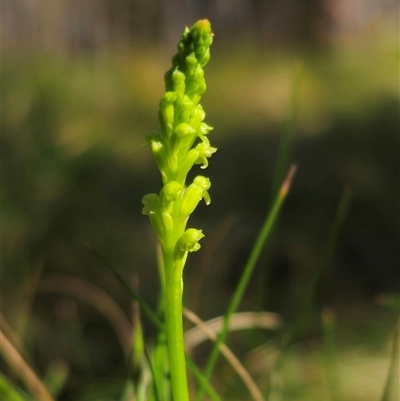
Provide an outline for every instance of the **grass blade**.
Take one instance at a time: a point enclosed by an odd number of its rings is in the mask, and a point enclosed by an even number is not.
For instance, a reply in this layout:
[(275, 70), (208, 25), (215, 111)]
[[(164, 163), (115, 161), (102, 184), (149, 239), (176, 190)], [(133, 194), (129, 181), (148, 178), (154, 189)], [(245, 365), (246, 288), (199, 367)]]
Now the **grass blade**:
[(222, 401), (222, 400), (207, 378), (204, 375), (198, 368), (190, 358), (186, 357), (186, 363), (188, 367), (199, 383), (207, 394), (211, 399), (213, 401)]
[(286, 173), (289, 167), (289, 162), (291, 150), (291, 146), (293, 139), (297, 117), (299, 102), (299, 97), (304, 75), (304, 67), (301, 63), (297, 68), (294, 74), (290, 100), (289, 101), (289, 106), (286, 115), (284, 129), (280, 140), (276, 164), (275, 163), (275, 168), (271, 193), (271, 202), (275, 199), (279, 191), (279, 187), (283, 181)]
[(198, 309), (198, 305), (201, 301), (203, 286), (205, 282), (206, 276), (212, 263), (212, 259), (215, 255), (220, 245), (226, 238), (228, 233), (233, 226), (235, 219), (233, 216), (229, 216), (221, 222), (211, 234), (205, 251), (201, 253), (197, 262), (193, 269), (194, 273), (191, 277), (189, 283), (185, 284), (186, 292), (188, 295), (187, 306), (191, 311), (195, 311)]
[(337, 372), (336, 367), (336, 316), (333, 310), (329, 308), (325, 308), (321, 314), (323, 338), (323, 356), (325, 368), (327, 384), (329, 393), (329, 399), (332, 401), (338, 401), (340, 397)]
[(27, 401), (27, 399), (22, 396), (7, 379), (0, 371), (0, 398), (1, 400), (14, 401)]
[[(232, 315), (229, 328), (230, 332), (238, 330), (243, 330), (247, 329), (260, 328), (271, 330), (277, 330), (283, 325), (279, 315), (267, 312), (240, 312)], [(191, 311), (187, 308), (184, 308), (184, 313), (187, 318), (197, 325), (197, 326), (185, 332), (185, 346), (187, 350), (190, 350), (209, 338), (205, 331), (201, 329), (200, 325), (198, 324), (189, 317), (189, 313), (200, 322), (199, 318)], [(223, 327), (224, 321), (224, 316), (217, 317), (202, 323), (203, 324), (214, 333), (219, 333)]]
[[(284, 201), (290, 188), (291, 183), (296, 170), (296, 166), (292, 166), (289, 171), (282, 185), (271, 210), (266, 219), (245, 266), (238, 285), (235, 291), (230, 304), (225, 315), (224, 324), (211, 352), (204, 374), (206, 378), (210, 377), (213, 371), (219, 355), (219, 346), (225, 341), (229, 328), (230, 318), (236, 311), (244, 294), (256, 263), (266, 242), (267, 242), (269, 238)], [(203, 388), (200, 387), (195, 400), (200, 400), (203, 393)]]
[(155, 376), (155, 372), (153, 366), (149, 353), (146, 347), (144, 349), (147, 361), (151, 374), (151, 375), (153, 378), (152, 383), (154, 399), (156, 401), (160, 401), (159, 393), (156, 380), (154, 380)]
[(317, 263), (316, 270), (311, 284), (297, 319), (292, 327), (283, 338), (283, 344), (282, 342), (283, 351), (285, 351), (295, 338), (300, 334), (308, 320), (311, 308), (318, 286), (331, 258), (335, 247), (337, 243), (340, 232), (348, 213), (352, 195), (351, 191), (347, 188), (345, 188), (342, 193), (336, 212), (333, 223), (330, 230), (321, 255)]
[(88, 304), (105, 317), (113, 328), (127, 357), (131, 354), (131, 346), (132, 326), (128, 319), (117, 304), (108, 294), (98, 287), (88, 282), (77, 277), (65, 275), (48, 275), (41, 280), (38, 286), (38, 292), (57, 293), (66, 293)]
[(69, 372), (69, 365), (65, 361), (61, 360), (52, 361), (47, 369), (46, 374), (43, 380), (44, 385), (49, 391), (54, 398), (57, 398), (62, 391), (66, 382), (68, 378)]
[(21, 380), (37, 401), (54, 401), (54, 400), (50, 393), (36, 374), (26, 362), (4, 334), (0, 330), (0, 352), (3, 356), (5, 360), (14, 372)]
[(393, 383), (398, 375), (398, 371), (397, 373), (399, 363), (399, 359), (400, 327), (400, 322), (398, 322), (395, 329), (392, 348), (390, 365), (387, 378), (382, 396), (381, 401), (389, 401), (391, 393)]
[[(254, 401), (265, 401), (257, 385), (243, 365), (233, 352), (223, 343), (219, 345), (220, 351), (228, 361), (232, 367), (238, 375), (240, 377), (250, 393)], [(184, 311), (185, 317), (189, 319), (192, 323), (196, 324), (197, 328), (203, 332), (208, 339), (215, 342), (217, 339), (217, 332), (210, 326), (209, 322), (205, 322), (199, 318), (196, 314), (185, 308)], [(249, 321), (247, 325), (241, 325), (241, 328), (249, 328), (253, 327), (251, 319), (245, 319)]]
[[(292, 145), (296, 124), (299, 105), (299, 97), (305, 70), (304, 64), (299, 63), (294, 73), (290, 97), (285, 119), (283, 132), (280, 138), (277, 159), (275, 165), (271, 189), (271, 194), (270, 199), (271, 203), (275, 200), (278, 194), (279, 188), (284, 179), (289, 166)], [(265, 268), (261, 270), (258, 282), (257, 295), (258, 303), (260, 310), (263, 310), (267, 304), (267, 291), (264, 290), (269, 287), (269, 274), (272, 261), (274, 242), (273, 238), (271, 238), (264, 254), (264, 260)], [(271, 230), (273, 233), (277, 220)]]
[(128, 282), (127, 282), (115, 267), (107, 261), (87, 242), (85, 245), (88, 252), (93, 256), (104, 266), (112, 273), (117, 280), (123, 287), (129, 296), (133, 299), (137, 301), (142, 311), (153, 324), (158, 328), (164, 330), (164, 324), (161, 320), (157, 315), (140, 295), (132, 289)]

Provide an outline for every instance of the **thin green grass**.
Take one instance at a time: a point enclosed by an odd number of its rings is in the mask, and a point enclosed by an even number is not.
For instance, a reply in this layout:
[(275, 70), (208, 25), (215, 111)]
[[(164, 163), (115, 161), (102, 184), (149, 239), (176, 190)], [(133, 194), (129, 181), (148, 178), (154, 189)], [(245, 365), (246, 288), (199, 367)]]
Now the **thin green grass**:
[(337, 363), (337, 349), (336, 316), (333, 310), (326, 308), (321, 315), (323, 339), (323, 356), (326, 378), (330, 401), (341, 401), (340, 387), (338, 378)]
[(69, 373), (69, 369), (68, 364), (64, 361), (58, 360), (54, 360), (49, 366), (43, 381), (44, 386), (48, 389), (51, 395), (56, 399), (58, 398), (65, 386)]
[[(290, 187), (291, 181), (295, 172), (295, 167), (293, 166), (290, 170), (284, 182), (283, 183), (270, 212), (267, 216), (246, 264), (229, 306), (225, 315), (223, 327), (212, 350), (204, 372), (205, 377), (209, 378), (213, 371), (219, 355), (219, 345), (223, 343), (225, 340), (229, 330), (229, 324), (231, 317), (237, 310), (241, 301), (257, 261), (263, 248), (271, 235), (272, 229), (274, 225)], [(195, 399), (200, 400), (203, 394), (203, 388), (200, 386)]]
[[(299, 107), (299, 99), (306, 67), (302, 64), (298, 64), (297, 69), (294, 74), (289, 104), (287, 108), (283, 131), (280, 139), (271, 188), (271, 204), (276, 198), (281, 184), (289, 167), (289, 163), (295, 131)], [(265, 268), (261, 271), (258, 289), (258, 303), (261, 308), (267, 304), (267, 292), (271, 262), (273, 251), (273, 246), (274, 240), (273, 235), (275, 226), (279, 219), (277, 219), (274, 225), (271, 229), (271, 239), (266, 249), (264, 260), (265, 262)]]
[(9, 382), (6, 376), (4, 376), (0, 371), (0, 399), (2, 400), (13, 401), (29, 401), (33, 400), (30, 397), (21, 395), (10, 381)]
[(87, 251), (98, 261), (111, 272), (127, 293), (132, 299), (138, 302), (142, 311), (146, 316), (152, 323), (156, 327), (161, 330), (165, 329), (164, 328), (164, 324), (157, 314), (156, 314), (141, 296), (135, 291), (132, 288), (115, 267), (110, 263), (103, 258), (98, 251), (94, 249), (91, 245), (87, 243), (86, 246)]
[[(342, 228), (347, 216), (351, 202), (352, 194), (348, 188), (345, 188), (342, 193), (337, 208), (332, 225), (324, 245), (311, 282), (307, 293), (298, 313), (297, 318), (284, 334), (282, 338), (281, 347), (281, 355), (276, 367), (275, 376), (281, 376), (291, 355), (291, 348), (302, 333), (310, 316), (312, 305), (321, 280), (327, 269)], [(284, 393), (285, 391), (280, 382), (278, 389), (269, 389), (279, 392)]]
[(285, 120), (284, 127), (281, 137), (276, 161), (271, 190), (271, 201), (275, 200), (282, 182), (289, 167), (290, 157), (299, 108), (299, 101), (301, 89), (305, 72), (305, 65), (299, 64), (294, 74), (292, 88), (288, 107)]
[(216, 391), (211, 385), (209, 380), (200, 370), (194, 363), (190, 358), (186, 357), (186, 362), (193, 375), (195, 376), (200, 385), (207, 394), (211, 397), (212, 401), (222, 401), (222, 400)]
[(300, 335), (306, 324), (310, 315), (312, 305), (321, 280), (327, 269), (342, 228), (348, 213), (351, 201), (352, 195), (351, 191), (347, 188), (345, 188), (342, 193), (331, 228), (329, 232), (316, 267), (313, 278), (296, 320), (283, 337), (282, 346), (284, 353), (294, 340)]
[[(157, 380), (152, 380), (152, 393), (151, 391), (152, 397), (150, 398), (155, 400), (153, 401), (161, 401), (159, 394), (159, 390), (157, 382)], [(145, 354), (146, 358), (151, 374), (151, 375), (154, 379), (156, 377), (156, 373), (154, 369), (151, 357), (146, 347), (145, 348)]]
[(398, 322), (395, 329), (393, 336), (393, 340), (391, 354), (390, 363), (388, 371), (387, 377), (382, 396), (381, 401), (391, 401), (391, 396), (393, 392), (394, 382), (399, 380), (399, 359), (400, 327), (400, 323)]

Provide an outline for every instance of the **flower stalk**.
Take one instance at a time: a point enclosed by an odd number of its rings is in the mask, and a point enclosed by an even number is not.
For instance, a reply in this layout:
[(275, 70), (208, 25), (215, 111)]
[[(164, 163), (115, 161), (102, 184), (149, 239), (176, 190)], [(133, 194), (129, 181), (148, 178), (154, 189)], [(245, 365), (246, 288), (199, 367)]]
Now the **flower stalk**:
[(201, 230), (193, 228), (186, 229), (188, 219), (203, 198), (208, 205), (211, 201), (208, 191), (211, 185), (210, 180), (204, 176), (198, 175), (190, 185), (186, 185), (187, 175), (194, 165), (201, 165), (202, 170), (208, 166), (208, 160), (216, 150), (210, 143), (207, 136), (212, 128), (204, 122), (205, 113), (200, 103), (201, 97), (206, 90), (203, 68), (209, 60), (213, 34), (208, 20), (200, 20), (191, 27), (185, 29), (178, 45), (178, 52), (172, 59), (172, 67), (165, 75), (165, 93), (160, 101), (159, 118), (161, 133), (151, 132), (146, 137), (146, 141), (150, 146), (162, 177), (163, 187), (159, 194), (149, 194), (143, 197), (143, 214), (148, 215), (161, 246), (163, 258), (165, 279), (167, 340), (173, 397), (175, 401), (188, 401), (189, 397), (187, 384), (183, 336), (182, 313), (183, 271), (188, 253), (197, 251), (200, 247), (199, 240), (205, 236)]

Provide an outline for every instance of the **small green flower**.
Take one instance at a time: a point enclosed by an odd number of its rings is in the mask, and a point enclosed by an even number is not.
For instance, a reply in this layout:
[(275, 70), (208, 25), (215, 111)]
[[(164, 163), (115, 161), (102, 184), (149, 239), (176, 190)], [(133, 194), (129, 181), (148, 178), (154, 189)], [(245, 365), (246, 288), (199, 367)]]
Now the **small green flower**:
[(200, 249), (200, 245), (199, 242), (204, 236), (201, 230), (193, 229), (195, 228), (190, 228), (184, 232), (184, 234), (180, 237), (175, 246), (174, 253), (174, 260), (181, 260), (186, 257), (188, 252), (194, 252)]
[(163, 242), (164, 236), (164, 226), (160, 206), (159, 202), (159, 198), (157, 194), (152, 193), (143, 197), (142, 202), (144, 205), (142, 212), (145, 215), (149, 215), (151, 223), (156, 234), (160, 241)]
[(186, 222), (189, 217), (193, 212), (197, 206), (200, 200), (204, 198), (207, 205), (210, 204), (211, 200), (208, 192), (207, 192), (211, 185), (210, 179), (202, 176), (197, 176), (194, 181), (186, 190), (183, 195), (180, 207), (180, 220)]

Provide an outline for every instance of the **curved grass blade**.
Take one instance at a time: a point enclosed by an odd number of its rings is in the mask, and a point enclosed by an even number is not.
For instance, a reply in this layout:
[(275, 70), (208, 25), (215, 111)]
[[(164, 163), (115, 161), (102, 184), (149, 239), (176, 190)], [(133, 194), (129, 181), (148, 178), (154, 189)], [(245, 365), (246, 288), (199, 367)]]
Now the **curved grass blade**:
[[(265, 401), (260, 390), (257, 385), (244, 366), (232, 351), (224, 344), (220, 344), (219, 348), (221, 352), (241, 379), (247, 388), (254, 401)], [(185, 308), (184, 309), (184, 316), (196, 325), (196, 329), (202, 331), (208, 339), (215, 342), (217, 338), (217, 331), (211, 327), (210, 322), (205, 322), (199, 318), (196, 314)], [(251, 319), (246, 319), (251, 321), (246, 324), (241, 326), (241, 328), (249, 328), (253, 327)]]
[(123, 287), (129, 296), (136, 301), (137, 301), (142, 311), (153, 324), (159, 329), (164, 330), (164, 324), (161, 320), (142, 297), (136, 292), (132, 288), (115, 267), (101, 256), (98, 251), (93, 248), (91, 244), (87, 243), (85, 245), (88, 252), (93, 256), (104, 266), (112, 273), (117, 280)]
[(9, 366), (18, 376), (37, 401), (54, 401), (52, 396), (39, 378), (8, 339), (0, 329), (0, 352)]

